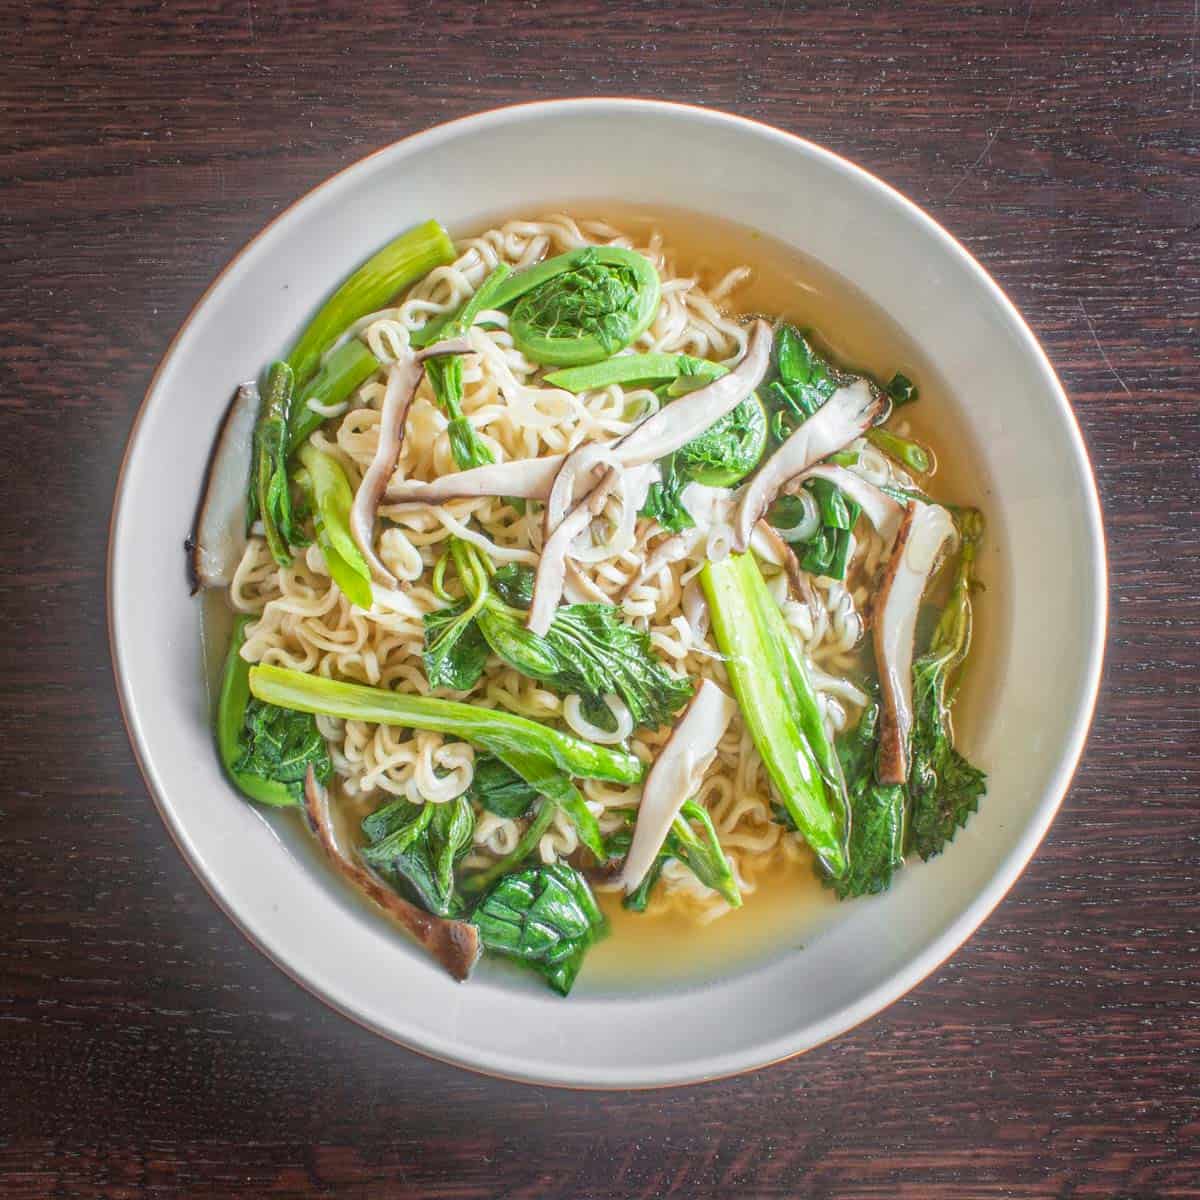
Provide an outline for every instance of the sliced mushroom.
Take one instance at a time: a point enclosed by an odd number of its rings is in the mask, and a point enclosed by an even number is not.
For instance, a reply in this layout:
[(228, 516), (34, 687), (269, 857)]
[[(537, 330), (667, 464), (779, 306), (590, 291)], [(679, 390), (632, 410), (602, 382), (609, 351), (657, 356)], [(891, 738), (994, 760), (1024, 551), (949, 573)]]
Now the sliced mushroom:
[(652, 766), (645, 781), (632, 840), (619, 880), (628, 894), (637, 888), (651, 868), (668, 835), (681, 807), (695, 791), (714, 756), (719, 742), (736, 710), (736, 704), (720, 687), (705, 678), (699, 687)]
[(391, 367), (381, 409), (378, 442), (375, 454), (355, 494), (350, 516), (351, 534), (376, 578), (386, 586), (398, 586), (398, 582), (379, 558), (374, 549), (374, 528), (377, 511), (395, 467), (402, 446), (407, 415), (423, 374), (423, 361), (428, 358), (473, 352), (467, 338), (443, 340), (414, 355), (404, 355)]
[(909, 503), (900, 526), (875, 607), (874, 645), (881, 686), (880, 746), (877, 774), (881, 784), (904, 784), (908, 775), (909, 743), (913, 723), (912, 670), (916, 624), (921, 600), (947, 541), (955, 537), (955, 527), (948, 511), (940, 506), (914, 500)]
[(207, 466), (200, 500), (192, 533), (184, 543), (193, 595), (198, 589), (230, 586), (246, 545), (246, 498), (253, 460), (253, 442), (260, 401), (257, 385), (251, 380), (239, 386), (222, 419)]
[(808, 573), (803, 570), (799, 559), (789, 543), (781, 537), (778, 531), (764, 520), (759, 520), (752, 535), (751, 545), (760, 556), (783, 568), (788, 580), (790, 593), (799, 601), (806, 604), (814, 614), (818, 602)]
[(372, 872), (352, 859), (339, 845), (331, 818), (327, 790), (317, 781), (310, 765), (305, 780), (305, 813), (310, 827), (338, 872), (409, 932), (457, 981), (464, 981), (482, 952), (477, 929), (467, 922), (441, 918), (427, 912), (399, 896)]
[(623, 465), (632, 466), (658, 460), (679, 449), (734, 409), (751, 395), (761, 382), (769, 365), (772, 343), (772, 330), (761, 318), (752, 327), (746, 353), (734, 369), (655, 413), (618, 441), (615, 450)]
[(863, 514), (889, 545), (895, 538), (904, 515), (904, 507), (893, 498), (855, 473), (835, 464), (819, 463), (790, 480), (780, 491), (785, 494), (796, 494), (807, 479), (823, 478), (836, 486), (861, 508)]
[(535, 577), (532, 602), (526, 622), (527, 629), (541, 636), (547, 633), (561, 597), (566, 576), (566, 563), (573, 542), (588, 526), (593, 517), (601, 511), (608, 496), (618, 484), (619, 468), (610, 467), (601, 480), (564, 518), (544, 544)]
[(747, 547), (755, 525), (788, 481), (844, 447), (863, 433), (881, 416), (889, 402), (887, 397), (862, 379), (838, 389), (813, 416), (804, 421), (766, 462), (744, 490), (735, 527), (735, 548), (740, 551)]
[(558, 454), (535, 459), (521, 459), (483, 466), (449, 474), (429, 482), (410, 480), (390, 484), (382, 499), (389, 504), (438, 504), (454, 499), (496, 496), (545, 501), (566, 456)]

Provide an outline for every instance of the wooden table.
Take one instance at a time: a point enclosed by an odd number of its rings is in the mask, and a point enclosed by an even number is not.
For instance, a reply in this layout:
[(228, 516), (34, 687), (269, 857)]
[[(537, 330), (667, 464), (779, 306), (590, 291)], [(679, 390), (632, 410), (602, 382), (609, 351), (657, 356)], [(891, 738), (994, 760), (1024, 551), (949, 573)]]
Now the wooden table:
[[(0, 1194), (6, 1197), (275, 1196), (526, 1198), (860, 1196), (902, 1198), (1200, 1196), (1198, 885), (1200, 314), (1200, 11), (1192, 0), (1128, 3), (1065, 2), (673, 5), (597, 3), (422, 5), (113, 0), (4, 6), (0, 58), (0, 325), (3, 441), (0, 864)], [(1063, 376), (1097, 467), (1110, 538), (1113, 617), (1104, 691), (1085, 761), (1051, 834), (1017, 887), (967, 946), (904, 1000), (832, 1045), (749, 1077), (665, 1094), (575, 1094), (489, 1081), (395, 1048), (326, 1009), (255, 952), (212, 904), (167, 837), (133, 762), (111, 682), (103, 589), (108, 516), (123, 443), (154, 367), (179, 323), (232, 253), (293, 198), (368, 151), (429, 124), (509, 101), (580, 94), (639, 94), (723, 107), (808, 136), (859, 162), (911, 196), (968, 245), (1020, 306)]]

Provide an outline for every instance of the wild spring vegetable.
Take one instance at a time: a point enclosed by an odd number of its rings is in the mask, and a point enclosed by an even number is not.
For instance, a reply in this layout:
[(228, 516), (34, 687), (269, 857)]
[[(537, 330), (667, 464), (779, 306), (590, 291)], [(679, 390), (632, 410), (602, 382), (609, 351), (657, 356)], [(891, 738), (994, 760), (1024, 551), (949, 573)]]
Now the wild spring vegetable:
[(660, 284), (657, 272), (642, 255), (617, 246), (582, 248), (553, 258), (511, 277), (499, 286), (491, 301), (496, 308), (504, 308), (517, 301), (510, 314), (509, 328), (519, 349), (534, 361), (557, 366), (575, 366), (605, 359), (633, 342), (650, 324), (659, 306)]

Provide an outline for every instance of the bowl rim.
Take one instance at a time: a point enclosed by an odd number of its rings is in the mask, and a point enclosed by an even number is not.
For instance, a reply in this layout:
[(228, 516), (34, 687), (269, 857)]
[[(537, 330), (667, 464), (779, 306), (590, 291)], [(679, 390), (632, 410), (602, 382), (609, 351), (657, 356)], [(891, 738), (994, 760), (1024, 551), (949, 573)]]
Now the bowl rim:
[[(537, 100), (494, 107), (435, 124), (381, 146), (327, 176), (283, 208), (234, 253), (191, 306), (161, 355), (133, 418), (116, 480), (109, 524), (105, 590), (108, 643), (121, 716), (137, 766), (162, 821), (186, 863), (217, 906), (249, 942), (295, 983), (342, 1017), (423, 1057), (492, 1078), (576, 1090), (647, 1090), (728, 1079), (795, 1058), (850, 1031), (901, 998), (945, 962), (984, 923), (1027, 866), (1062, 804), (1084, 751), (1098, 700), (1109, 619), (1107, 547), (1095, 473), (1075, 412), (1043, 347), (1007, 293), (956, 237), (907, 196), (855, 162), (811, 140), (757, 120), (718, 109), (680, 102), (625, 96), (600, 96)], [(750, 1048), (738, 1065), (712, 1072), (702, 1071), (698, 1062), (667, 1079), (611, 1084), (493, 1067), (435, 1052), (342, 1006), (257, 935), (225, 899), (204, 865), (191, 851), (159, 786), (131, 716), (134, 702), (116, 631), (116, 536), (125, 500), (126, 473), (143, 434), (143, 421), (162, 374), (209, 297), (241, 262), (269, 233), (346, 176), (366, 171), (377, 158), (411, 151), (456, 135), (460, 130), (568, 110), (605, 112), (626, 116), (640, 112), (665, 111), (765, 137), (845, 170), (922, 224), (999, 305), (1019, 337), (1022, 351), (1030, 357), (1065, 423), (1075, 464), (1083, 481), (1094, 618), (1086, 632), (1085, 684), (1076, 703), (1069, 735), (1060, 751), (1051, 783), (1015, 845), (977, 895), (924, 951), (825, 1023), (827, 1027), (803, 1046), (764, 1057)]]

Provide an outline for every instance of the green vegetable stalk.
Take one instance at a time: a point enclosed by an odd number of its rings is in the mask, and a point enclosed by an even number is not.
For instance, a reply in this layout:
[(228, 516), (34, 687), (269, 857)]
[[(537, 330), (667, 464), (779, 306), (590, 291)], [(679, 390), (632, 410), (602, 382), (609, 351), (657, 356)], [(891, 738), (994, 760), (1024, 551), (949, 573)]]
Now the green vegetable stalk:
[(303, 468), (296, 480), (308, 495), (314, 518), (317, 541), (321, 548), (332, 578), (351, 603), (368, 610), (372, 603), (371, 578), (370, 570), (350, 532), (350, 513), (354, 497), (338, 461), (306, 442), (301, 448), (299, 455)]
[(422, 729), (461, 737), (505, 760), (534, 753), (568, 774), (620, 783), (639, 783), (645, 768), (632, 754), (591, 744), (517, 715), (431, 697), (410, 695), (336, 680), (279, 667), (260, 665), (249, 670), (250, 694), (265, 702), (299, 711), (373, 723)]
[(311, 764), (320, 782), (324, 783), (332, 776), (332, 764), (327, 747), (311, 715), (279, 708), (252, 698), (249, 683), (250, 665), (240, 656), (247, 626), (255, 618), (246, 616), (236, 621), (224, 668), (216, 716), (216, 736), (220, 759), (228, 776), (245, 796), (259, 803), (275, 807), (289, 807), (301, 803), (305, 773)]
[(684, 375), (707, 382), (726, 374), (728, 369), (720, 364), (686, 355), (646, 353), (615, 356), (604, 361), (583, 366), (563, 369), (547, 374), (544, 381), (555, 387), (577, 394), (614, 385), (669, 383)]
[[(448, 437), (455, 464), (461, 471), (494, 462), (494, 457), (463, 413), (462, 404), (464, 391), (462, 355), (451, 355), (427, 360), (426, 372), (437, 403), (448, 419)], [(464, 336), (475, 322), (480, 313), (492, 307), (492, 298), (512, 270), (507, 265), (499, 264), (453, 318), (438, 323), (436, 340)], [(433, 344), (424, 330), (413, 337), (414, 346)]]
[(288, 452), (293, 455), (326, 418), (309, 406), (310, 399), (327, 408), (340, 404), (380, 368), (380, 363), (371, 351), (357, 338), (353, 338), (332, 352), (324, 362), (318, 372), (303, 389), (293, 403), (289, 417)]
[(913, 440), (904, 438), (883, 428), (877, 427), (867, 431), (866, 438), (881, 451), (895, 459), (908, 469), (919, 474), (929, 474), (936, 471), (936, 458), (930, 449)]
[(401, 291), (435, 268), (453, 260), (454, 248), (448, 234), (437, 221), (430, 220), (405, 232), (378, 252), (346, 279), (321, 308), (290, 352), (287, 359), (299, 387), (303, 388), (315, 373), (323, 356), (342, 333), (356, 320), (383, 307)]
[(744, 554), (705, 564), (700, 577), (707, 596), (714, 634), (725, 659), (729, 677), (746, 724), (782, 801), (794, 823), (834, 877), (844, 876), (848, 865), (845, 845), (847, 826), (844, 798), (829, 783), (830, 753), (815, 748), (806, 731), (819, 729), (820, 718), (811, 689), (800, 686), (797, 663), (788, 648), (788, 634), (781, 638), (771, 614), (774, 608), (752, 555)]
[(287, 431), (294, 381), (291, 369), (283, 362), (274, 362), (269, 371), (254, 436), (254, 452), (248, 515), (251, 523), (257, 514), (263, 522), (266, 540), (273, 558), (279, 565), (286, 566), (291, 562), (290, 546), (305, 544), (292, 504), (290, 482), (287, 471)]

